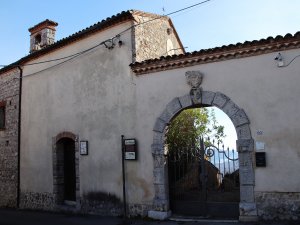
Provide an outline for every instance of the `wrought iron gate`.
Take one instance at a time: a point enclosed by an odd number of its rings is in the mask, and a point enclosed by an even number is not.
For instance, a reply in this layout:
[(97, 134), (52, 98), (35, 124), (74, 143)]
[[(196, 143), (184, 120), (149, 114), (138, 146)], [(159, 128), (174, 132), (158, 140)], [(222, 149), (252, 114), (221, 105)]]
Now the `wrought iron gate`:
[(222, 148), (214, 143), (207, 142), (205, 143), (201, 137), (200, 142), (200, 147), (184, 147), (173, 149), (169, 149), (168, 158), (169, 187), (170, 193), (170, 204), (173, 214), (192, 216), (199, 216), (207, 218), (238, 218), (239, 214), (239, 181), (238, 154), (236, 151)]

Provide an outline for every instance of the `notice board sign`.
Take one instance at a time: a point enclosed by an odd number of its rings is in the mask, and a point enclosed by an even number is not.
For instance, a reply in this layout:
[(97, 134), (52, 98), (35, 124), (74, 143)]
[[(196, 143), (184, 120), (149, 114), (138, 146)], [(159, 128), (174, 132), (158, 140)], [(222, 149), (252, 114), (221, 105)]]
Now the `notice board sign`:
[(125, 139), (124, 142), (125, 150), (124, 155), (125, 153), (125, 160), (136, 160), (137, 158), (137, 143), (135, 139)]
[(256, 166), (259, 167), (266, 167), (266, 153), (264, 152), (257, 152), (255, 153), (256, 157)]

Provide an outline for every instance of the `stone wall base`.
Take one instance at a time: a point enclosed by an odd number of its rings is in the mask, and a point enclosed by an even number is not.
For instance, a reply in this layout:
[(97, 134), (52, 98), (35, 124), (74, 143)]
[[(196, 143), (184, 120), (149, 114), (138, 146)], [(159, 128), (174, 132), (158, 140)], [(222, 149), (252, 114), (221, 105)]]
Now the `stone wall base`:
[(23, 209), (43, 210), (48, 211), (55, 211), (54, 196), (52, 193), (44, 193), (26, 192), (21, 192), (20, 199), (20, 208)]
[[(17, 206), (17, 189), (16, 182), (8, 182), (6, 179), (4, 182), (0, 181), (0, 207), (9, 208), (16, 208)], [(0, 176), (1, 177), (2, 173)]]
[(152, 210), (148, 211), (148, 217), (153, 219), (160, 220), (164, 220), (170, 217), (171, 215), (171, 211), (150, 211)]
[(135, 217), (137, 216), (146, 217), (148, 216), (148, 212), (151, 208), (152, 210), (152, 204), (129, 204), (128, 207), (128, 213), (130, 217)]
[(298, 192), (256, 192), (255, 195), (259, 217), (264, 220), (300, 220), (300, 193)]
[(114, 195), (108, 193), (98, 192), (91, 192), (83, 195), (81, 199), (81, 208), (80, 212), (86, 214), (93, 214), (105, 216), (118, 216), (123, 215), (123, 204), (121, 200), (117, 197)]
[[(80, 198), (79, 204), (70, 205), (66, 203), (64, 204), (57, 204), (55, 201), (55, 195), (51, 193), (22, 192), (20, 200), (20, 208), (23, 209), (40, 210), (47, 211), (64, 212), (68, 212), (82, 214), (91, 214), (105, 216), (119, 216), (123, 215), (123, 202), (118, 198), (114, 195), (107, 193), (97, 192), (93, 192), (85, 194)], [(135, 216), (145, 217), (148, 215), (148, 211), (153, 208), (152, 204), (128, 204), (127, 213), (128, 217), (137, 217)]]

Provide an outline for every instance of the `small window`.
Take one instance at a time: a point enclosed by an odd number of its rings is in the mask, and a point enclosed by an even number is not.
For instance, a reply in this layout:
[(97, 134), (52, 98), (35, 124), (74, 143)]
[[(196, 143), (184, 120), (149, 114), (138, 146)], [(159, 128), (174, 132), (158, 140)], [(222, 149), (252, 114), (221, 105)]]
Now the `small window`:
[(0, 102), (0, 129), (5, 129), (5, 102)]
[(37, 34), (35, 37), (35, 44), (40, 44), (41, 42), (41, 34)]

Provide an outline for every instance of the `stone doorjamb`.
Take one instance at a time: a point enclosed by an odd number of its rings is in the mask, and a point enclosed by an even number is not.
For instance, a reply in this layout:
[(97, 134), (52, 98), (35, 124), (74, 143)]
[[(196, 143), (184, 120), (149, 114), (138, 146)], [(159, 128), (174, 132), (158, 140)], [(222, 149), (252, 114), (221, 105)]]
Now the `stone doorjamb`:
[(75, 163), (76, 183), (76, 210), (78, 210), (81, 208), (80, 199), (80, 189), (79, 168), (79, 136), (74, 134), (74, 133), (66, 131), (60, 133), (56, 136), (52, 138), (53, 160), (53, 191), (56, 207), (60, 207), (59, 199), (61, 194), (59, 190), (59, 186), (62, 182), (59, 177), (58, 166), (59, 161), (58, 156), (57, 142), (63, 138), (67, 138), (72, 139), (75, 143), (74, 142), (75, 148)]
[(164, 145), (165, 129), (173, 118), (184, 109), (205, 106), (215, 106), (222, 110), (231, 120), (236, 130), (238, 140), (236, 141), (239, 154), (240, 186), (240, 202), (239, 206), (240, 212), (240, 220), (245, 221), (250, 221), (257, 220), (257, 212), (254, 194), (254, 169), (253, 165), (254, 145), (249, 126), (250, 122), (244, 110), (236, 105), (229, 97), (219, 92), (203, 91), (201, 89), (201, 97), (195, 102), (190, 94), (175, 98), (169, 102), (163, 112), (156, 120), (153, 130), (153, 143), (151, 147), (154, 161), (154, 169), (153, 173), (154, 179), (155, 196), (153, 202), (153, 209), (148, 212), (148, 216), (157, 219), (164, 219), (170, 216), (168, 177), (168, 167), (164, 152)]

